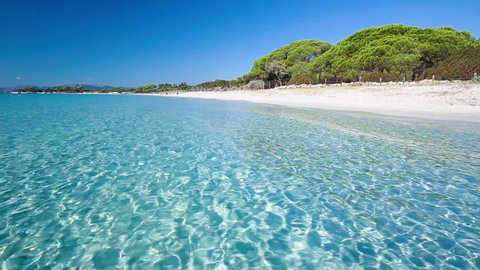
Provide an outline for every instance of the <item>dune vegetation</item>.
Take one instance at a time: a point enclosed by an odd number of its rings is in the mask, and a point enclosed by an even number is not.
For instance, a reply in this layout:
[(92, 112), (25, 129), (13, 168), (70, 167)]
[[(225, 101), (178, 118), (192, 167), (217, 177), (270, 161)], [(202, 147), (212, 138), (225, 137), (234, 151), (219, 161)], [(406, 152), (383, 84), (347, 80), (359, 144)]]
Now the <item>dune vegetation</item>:
[(427, 76), (435, 76), (439, 79), (450, 79), (467, 80), (471, 78), (474, 73), (475, 80), (478, 81), (480, 80), (480, 42), (477, 42), (476, 45), (457, 51), (450, 55), (443, 61), (439, 65), (432, 68), (427, 71)]

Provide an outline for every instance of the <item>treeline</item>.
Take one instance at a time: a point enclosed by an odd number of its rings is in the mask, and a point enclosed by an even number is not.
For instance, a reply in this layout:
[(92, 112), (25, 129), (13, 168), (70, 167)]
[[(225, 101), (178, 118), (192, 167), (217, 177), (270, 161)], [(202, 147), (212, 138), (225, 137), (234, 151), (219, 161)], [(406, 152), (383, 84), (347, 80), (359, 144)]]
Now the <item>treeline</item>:
[(30, 87), (18, 90), (19, 92), (34, 93), (79, 93), (87, 91), (83, 88), (84, 87), (73, 85), (75, 86), (69, 85), (65, 85), (67, 86), (54, 86), (43, 88), (34, 87)]
[(140, 86), (134, 88), (120, 87), (107, 87), (106, 89), (102, 89), (90, 88), (79, 85), (70, 85), (54, 86), (42, 88), (36, 87), (29, 87), (17, 90), (18, 92), (29, 93), (78, 93), (91, 92), (114, 93), (162, 93), (170, 91), (188, 91), (193, 87), (187, 84), (188, 83), (174, 84), (163, 83), (158, 85), (154, 84), (151, 84)]
[[(256, 60), (248, 76), (252, 79), (263, 80), (267, 82), (273, 82), (274, 86), (285, 84), (302, 84), (330, 82), (417, 80), (429, 78), (437, 71), (439, 79), (470, 79), (475, 72), (480, 72), (478, 52), (478, 43), (470, 33), (458, 31), (450, 27), (436, 28), (421, 28), (402, 25), (388, 25), (380, 27), (375, 27), (359, 31), (335, 45), (313, 40), (295, 42)], [(455, 65), (448, 64), (455, 60)]]
[(118, 91), (118, 89), (111, 89), (104, 92), (122, 92), (143, 93), (160, 93), (172, 91), (184, 91), (188, 90), (192, 87), (186, 83), (181, 83), (177, 85), (177, 84), (162, 83), (162, 84), (155, 85), (157, 84), (151, 84), (135, 87), (137, 88), (127, 88), (122, 90), (124, 91)]
[(199, 84), (206, 88), (222, 88), (235, 86), (239, 84), (246, 85), (253, 82), (261, 82), (263, 87), (268, 88), (289, 84), (304, 84), (333, 83), (361, 81), (365, 82), (394, 81), (412, 81), (433, 78), (447, 80), (468, 80), (473, 78), (474, 74), (480, 74), (480, 40), (476, 40), (469, 32), (458, 31), (451, 27), (433, 28), (421, 28), (396, 24), (379, 27), (374, 27), (359, 31), (334, 45), (325, 42), (314, 40), (307, 40), (294, 42), (256, 60), (250, 72), (242, 77), (232, 81), (220, 80)]
[[(363, 81), (409, 81), (435, 78), (446, 80), (465, 80), (472, 79), (475, 73), (480, 75), (480, 40), (476, 40), (469, 32), (458, 31), (450, 27), (434, 28), (423, 28), (401, 25), (387, 25), (380, 27), (374, 27), (359, 31), (334, 45), (325, 42), (314, 40), (297, 41), (276, 50), (256, 60), (250, 72), (234, 80), (218, 80), (206, 82), (191, 86), (186, 83), (176, 84), (152, 84), (131, 88), (112, 88), (99, 90), (105, 92), (161, 93), (171, 91), (208, 90), (220, 90), (240, 88), (270, 88), (287, 84), (309, 84)], [(89, 90), (76, 85), (42, 88), (29, 88), (20, 91), (27, 92), (64, 92), (69, 93), (84, 92)]]

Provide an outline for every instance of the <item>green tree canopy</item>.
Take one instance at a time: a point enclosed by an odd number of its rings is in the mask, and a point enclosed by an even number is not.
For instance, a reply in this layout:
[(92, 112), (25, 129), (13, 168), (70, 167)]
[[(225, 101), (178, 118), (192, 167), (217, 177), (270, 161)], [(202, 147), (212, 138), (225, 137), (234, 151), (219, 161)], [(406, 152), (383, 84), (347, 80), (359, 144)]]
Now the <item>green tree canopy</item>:
[(137, 93), (149, 93), (156, 92), (157, 88), (157, 85), (153, 84), (149, 84), (147, 85), (139, 86), (134, 89), (134, 92)]
[(219, 88), (227, 88), (229, 87), (231, 82), (226, 80), (216, 80), (214, 81), (210, 81), (201, 83), (197, 85), (197, 86), (208, 89)]
[(302, 84), (311, 83), (317, 79), (315, 78), (314, 77), (314, 73), (312, 72), (311, 65), (310, 63), (303, 62), (299, 62), (289, 68), (290, 74), (291, 72), (291, 77), (289, 81), (289, 84)]
[(470, 33), (458, 31), (450, 27), (436, 28), (421, 28), (402, 25), (389, 25), (380, 27), (374, 27), (359, 31), (339, 43), (315, 60), (312, 65), (313, 72), (317, 73), (321, 77), (335, 77), (342, 80), (351, 81), (357, 80), (359, 75), (371, 73), (384, 73), (413, 78), (424, 75), (426, 69), (435, 66), (456, 50), (468, 47), (474, 43), (475, 39)]
[(255, 61), (252, 69), (247, 76), (252, 79), (267, 79), (288, 81), (293, 76), (291, 68), (299, 63), (310, 63), (315, 59), (330, 49), (332, 45), (324, 42), (313, 40), (304, 40), (295, 42), (280, 48), (267, 55), (260, 58)]

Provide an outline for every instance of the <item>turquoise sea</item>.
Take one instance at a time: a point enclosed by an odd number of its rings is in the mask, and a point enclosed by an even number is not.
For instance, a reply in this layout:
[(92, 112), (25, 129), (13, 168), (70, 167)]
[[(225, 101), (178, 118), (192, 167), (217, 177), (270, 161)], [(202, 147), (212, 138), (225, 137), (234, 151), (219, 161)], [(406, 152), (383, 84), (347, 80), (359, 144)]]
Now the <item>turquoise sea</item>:
[(99, 95), (0, 95), (0, 269), (480, 269), (480, 126), (476, 124), (389, 118), (366, 114), (291, 108), (247, 103), (143, 96)]

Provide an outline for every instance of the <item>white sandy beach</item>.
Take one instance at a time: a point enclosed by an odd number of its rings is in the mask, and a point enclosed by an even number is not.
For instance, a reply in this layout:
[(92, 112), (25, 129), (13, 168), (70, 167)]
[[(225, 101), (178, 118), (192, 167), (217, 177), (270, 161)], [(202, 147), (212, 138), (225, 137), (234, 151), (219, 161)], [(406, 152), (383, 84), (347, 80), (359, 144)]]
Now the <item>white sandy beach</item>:
[(359, 85), (303, 86), (305, 87), (262, 90), (218, 91), (206, 92), (185, 92), (175, 96), (180, 97), (225, 100), (245, 101), (259, 103), (334, 110), (366, 112), (394, 116), (411, 117), (429, 119), (480, 122), (480, 84), (468, 82), (438, 82), (424, 81), (417, 83), (408, 83), (404, 84), (392, 83)]

